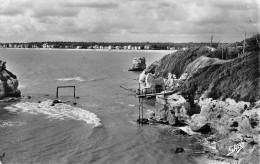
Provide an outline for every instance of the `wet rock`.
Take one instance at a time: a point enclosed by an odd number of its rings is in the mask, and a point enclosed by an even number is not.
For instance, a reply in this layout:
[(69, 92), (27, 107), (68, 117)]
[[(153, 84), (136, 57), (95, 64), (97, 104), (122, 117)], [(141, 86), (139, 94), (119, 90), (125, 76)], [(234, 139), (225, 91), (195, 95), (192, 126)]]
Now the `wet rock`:
[(21, 100), (21, 98), (11, 97), (7, 98), (5, 98), (1, 100), (0, 101), (1, 102), (16, 102)]
[(180, 147), (176, 147), (176, 148), (171, 149), (171, 152), (175, 154), (183, 153), (184, 152), (184, 148)]
[(5, 154), (4, 152), (1, 156), (0, 154), (0, 163), (4, 162), (3, 161), (4, 156), (5, 158)]
[(137, 123), (140, 124), (149, 124), (149, 120), (146, 118), (142, 118), (144, 119), (137, 119)]
[(178, 135), (188, 135), (188, 133), (182, 130), (177, 128), (178, 129), (171, 130), (171, 134)]
[(55, 106), (55, 104), (60, 103), (64, 103), (60, 100), (54, 100), (50, 106)]

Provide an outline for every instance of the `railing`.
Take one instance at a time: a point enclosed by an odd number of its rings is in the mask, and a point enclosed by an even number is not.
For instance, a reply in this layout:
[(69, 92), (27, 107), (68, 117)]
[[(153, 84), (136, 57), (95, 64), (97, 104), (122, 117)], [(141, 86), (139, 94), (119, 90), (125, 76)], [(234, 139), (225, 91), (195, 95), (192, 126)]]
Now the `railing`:
[(58, 90), (59, 92), (59, 88), (74, 88), (74, 99), (75, 97), (75, 86), (58, 86), (57, 88), (56, 95), (57, 99), (58, 97), (58, 92), (59, 94)]

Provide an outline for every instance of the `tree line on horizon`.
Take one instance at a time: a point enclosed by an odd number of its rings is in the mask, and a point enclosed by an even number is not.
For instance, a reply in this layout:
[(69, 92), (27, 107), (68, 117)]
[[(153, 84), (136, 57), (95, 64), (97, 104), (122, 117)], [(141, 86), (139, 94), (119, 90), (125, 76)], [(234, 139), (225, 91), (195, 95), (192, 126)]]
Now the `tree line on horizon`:
[(67, 46), (71, 48), (75, 48), (78, 46), (82, 48), (83, 49), (87, 49), (92, 46), (92, 47), (97, 45), (98, 46), (102, 46), (104, 47), (111, 46), (115, 47), (118, 46), (122, 47), (131, 45), (132, 46), (140, 46), (142, 50), (146, 48), (143, 48), (147, 45), (151, 46), (151, 49), (156, 50), (166, 50), (171, 48), (172, 49), (180, 49), (186, 47), (188, 48), (202, 46), (208, 46), (217, 47), (219, 43), (201, 42), (202, 43), (191, 42), (185, 43), (161, 42), (79, 42), (59, 41), (45, 41), (43, 42), (35, 42), (19, 43), (15, 42), (7, 43), (0, 43), (0, 45), (8, 44), (6, 45), (13, 44), (18, 44), (22, 45), (27, 44), (29, 49), (34, 47), (32, 46), (36, 46), (40, 48), (46, 43), (47, 44), (56, 46), (54, 47), (57, 48), (64, 48)]

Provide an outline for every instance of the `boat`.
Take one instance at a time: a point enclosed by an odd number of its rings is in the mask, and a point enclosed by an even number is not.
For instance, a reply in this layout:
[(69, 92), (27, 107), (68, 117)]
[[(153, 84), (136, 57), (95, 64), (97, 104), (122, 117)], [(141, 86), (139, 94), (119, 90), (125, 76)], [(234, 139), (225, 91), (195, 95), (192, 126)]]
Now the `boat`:
[(142, 70), (146, 69), (146, 61), (145, 57), (142, 57), (138, 58), (134, 58), (133, 61), (133, 67), (127, 70), (130, 71), (144, 71)]

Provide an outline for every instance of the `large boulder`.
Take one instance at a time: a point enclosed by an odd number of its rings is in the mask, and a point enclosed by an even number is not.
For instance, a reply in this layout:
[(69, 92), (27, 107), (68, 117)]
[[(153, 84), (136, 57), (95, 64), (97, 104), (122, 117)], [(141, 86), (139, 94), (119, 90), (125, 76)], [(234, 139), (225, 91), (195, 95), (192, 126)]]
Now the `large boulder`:
[[(239, 101), (241, 102), (235, 102), (235, 101), (231, 99), (227, 99), (226, 101), (222, 101), (210, 99), (201, 99), (198, 103), (202, 111), (198, 114), (193, 115), (190, 120), (188, 120), (189, 125), (191, 126), (192, 130), (196, 131), (207, 132), (211, 132), (213, 129), (223, 134), (226, 134), (232, 131), (237, 131), (239, 130), (234, 130), (234, 128), (239, 127), (237, 122), (241, 122), (242, 118), (241, 118), (239, 121), (239, 117), (242, 117), (241, 114), (245, 111), (245, 107), (251, 105), (249, 104), (251, 103)], [(254, 121), (257, 117), (257, 116), (254, 111), (253, 113), (247, 114), (248, 115), (253, 116), (254, 114)], [(247, 121), (246, 115), (243, 119)], [(250, 116), (249, 119), (250, 121)]]
[(156, 98), (156, 103), (158, 108), (155, 113), (156, 117), (160, 119), (166, 120), (170, 123), (168, 124), (175, 125), (181, 123), (181, 124), (185, 124), (187, 119), (189, 119), (189, 115), (188, 114), (190, 111), (191, 110), (189, 102), (182, 96), (178, 94), (174, 94), (170, 95), (157, 95)]

